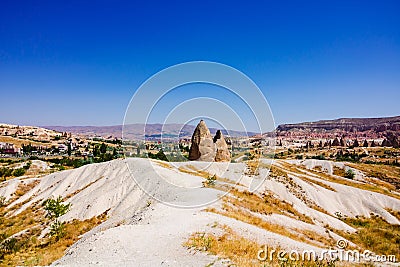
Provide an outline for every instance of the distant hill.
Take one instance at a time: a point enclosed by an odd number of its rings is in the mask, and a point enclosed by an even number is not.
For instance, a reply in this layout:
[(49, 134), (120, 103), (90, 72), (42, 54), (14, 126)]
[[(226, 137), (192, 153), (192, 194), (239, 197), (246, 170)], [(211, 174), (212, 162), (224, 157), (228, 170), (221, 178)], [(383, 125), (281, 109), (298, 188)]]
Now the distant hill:
[(351, 132), (359, 132), (372, 131), (376, 132), (395, 131), (400, 131), (400, 116), (394, 116), (396, 117), (372, 118), (344, 118), (332, 120), (322, 120), (314, 122), (306, 122), (291, 124), (283, 124), (278, 126), (276, 130), (278, 132), (283, 132), (308, 131), (317, 132), (332, 131), (336, 130), (340, 131)]
[[(345, 133), (367, 132), (378, 133), (384, 133), (391, 131), (400, 132), (400, 115), (395, 117), (373, 118), (343, 118), (331, 120), (322, 120), (314, 122), (305, 122), (290, 124), (281, 124), (276, 129), (277, 134), (292, 133), (301, 133), (306, 134), (307, 132), (320, 133), (338, 132)], [(164, 138), (172, 138), (177, 137), (186, 138), (190, 138), (195, 128), (195, 125), (171, 124), (130, 124), (124, 126), (124, 138), (132, 140), (137, 140), (142, 138), (145, 130), (145, 137), (157, 139), (161, 136), (161, 131)], [(99, 136), (107, 138), (111, 136), (121, 138), (122, 129), (123, 125), (116, 125), (112, 126), (44, 126), (42, 127), (60, 132), (70, 132), (74, 134), (79, 134), (87, 136)], [(246, 136), (253, 136), (259, 134), (254, 132), (246, 132), (231, 130), (222, 130), (224, 135), (233, 137)], [(213, 128), (208, 128), (213, 135), (219, 129)]]
[[(163, 137), (168, 137), (172, 138), (176, 137), (189, 138), (191, 137), (196, 126), (192, 125), (174, 124), (130, 124), (124, 126), (124, 138), (132, 140), (142, 139), (144, 131), (147, 137), (156, 139), (160, 137), (162, 132)], [(99, 136), (107, 138), (111, 136), (121, 138), (122, 129), (123, 125), (116, 125), (112, 126), (42, 126), (45, 128), (63, 132), (70, 132), (74, 134), (80, 134), (88, 136)], [(223, 134), (231, 137), (246, 136), (252, 136), (258, 134), (253, 132), (246, 132), (231, 130), (222, 130)], [(213, 128), (208, 128), (213, 135), (219, 129)]]
[(49, 141), (53, 140), (56, 136), (61, 136), (61, 133), (51, 129), (47, 128), (48, 129), (34, 126), (30, 126), (14, 125), (10, 124), (0, 123), (0, 137), (10, 137), (29, 138), (30, 140), (45, 141)]

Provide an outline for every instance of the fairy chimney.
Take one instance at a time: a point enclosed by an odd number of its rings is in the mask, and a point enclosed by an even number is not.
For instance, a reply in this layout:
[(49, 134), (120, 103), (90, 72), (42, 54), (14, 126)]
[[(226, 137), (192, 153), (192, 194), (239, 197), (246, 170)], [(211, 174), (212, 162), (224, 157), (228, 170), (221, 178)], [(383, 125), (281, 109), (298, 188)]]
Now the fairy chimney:
[(230, 162), (231, 159), (229, 149), (222, 132), (219, 129), (213, 139), (208, 128), (202, 119), (197, 126), (192, 136), (191, 142), (191, 146), (189, 152), (189, 160), (193, 160), (211, 162), (215, 161), (218, 162)]
[(215, 161), (218, 162), (230, 162), (231, 159), (230, 154), (228, 147), (228, 146), (222, 133), (220, 130), (218, 130), (214, 138), (214, 142), (216, 147), (216, 152)]
[(210, 162), (215, 160), (216, 149), (210, 132), (207, 126), (202, 119), (197, 126), (192, 136), (191, 143), (189, 154), (189, 160), (208, 161)]

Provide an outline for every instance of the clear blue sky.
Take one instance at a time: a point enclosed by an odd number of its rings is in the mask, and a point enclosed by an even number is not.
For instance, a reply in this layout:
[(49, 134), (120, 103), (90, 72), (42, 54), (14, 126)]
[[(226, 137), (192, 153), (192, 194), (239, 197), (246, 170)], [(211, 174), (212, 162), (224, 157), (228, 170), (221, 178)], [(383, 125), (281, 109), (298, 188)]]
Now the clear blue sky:
[(126, 107), (133, 93), (150, 76), (166, 67), (187, 61), (204, 60), (220, 62), (237, 68), (254, 80), (266, 96), (274, 115), (276, 124), (343, 117), (371, 117), (400, 115), (400, 1), (241, 1), (158, 1), (0, 1), (0, 122), (30, 125), (106, 125), (121, 124)]

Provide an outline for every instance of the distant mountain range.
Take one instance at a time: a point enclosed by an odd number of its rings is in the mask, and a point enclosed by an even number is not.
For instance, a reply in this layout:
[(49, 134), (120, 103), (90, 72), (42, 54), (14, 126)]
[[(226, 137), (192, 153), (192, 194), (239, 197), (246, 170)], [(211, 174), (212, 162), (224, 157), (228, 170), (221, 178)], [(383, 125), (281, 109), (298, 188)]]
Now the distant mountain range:
[[(70, 132), (74, 134), (79, 134), (87, 136), (100, 136), (106, 138), (112, 137), (121, 138), (122, 129), (124, 128), (124, 138), (131, 140), (136, 140), (143, 139), (144, 131), (147, 138), (159, 139), (162, 133), (163, 138), (175, 138), (179, 136), (181, 138), (190, 138), (192, 135), (196, 126), (187, 124), (186, 125), (180, 124), (130, 124), (125, 126), (120, 125), (108, 126), (42, 126), (45, 128), (61, 132)], [(224, 135), (233, 137), (246, 136), (252, 136), (258, 134), (254, 132), (247, 132), (231, 130), (222, 130)], [(218, 129), (216, 128), (209, 128), (210, 132), (214, 135)]]
[[(314, 122), (306, 122), (290, 124), (282, 124), (277, 127), (275, 132), (279, 134), (288, 133), (301, 133), (306, 134), (307, 132), (320, 133), (338, 132), (357, 133), (363, 132), (384, 133), (391, 131), (400, 132), (400, 115), (395, 117), (373, 118), (343, 118), (331, 120), (322, 120)], [(124, 126), (124, 138), (131, 140), (135, 140), (142, 139), (144, 131), (147, 139), (159, 139), (162, 133), (163, 138), (175, 138), (179, 136), (181, 138), (190, 138), (192, 135), (196, 126), (187, 124), (186, 125), (180, 124), (130, 124)], [(123, 125), (115, 125), (113, 126), (42, 126), (45, 128), (61, 132), (70, 132), (74, 134), (79, 134), (87, 136), (100, 136), (105, 138), (114, 137), (121, 138)], [(222, 130), (224, 135), (233, 137), (258, 135), (258, 133), (252, 132), (247, 132), (231, 130)], [(208, 128), (213, 135), (219, 129), (213, 128)]]
[(344, 118), (332, 120), (322, 120), (314, 122), (307, 122), (291, 124), (283, 124), (278, 126), (276, 130), (278, 132), (285, 132), (292, 131), (290, 132), (301, 131), (321, 132), (324, 131), (333, 131), (335, 130), (349, 132), (359, 132), (372, 131), (376, 132), (395, 131), (400, 131), (400, 116), (394, 116), (396, 117), (372, 118)]

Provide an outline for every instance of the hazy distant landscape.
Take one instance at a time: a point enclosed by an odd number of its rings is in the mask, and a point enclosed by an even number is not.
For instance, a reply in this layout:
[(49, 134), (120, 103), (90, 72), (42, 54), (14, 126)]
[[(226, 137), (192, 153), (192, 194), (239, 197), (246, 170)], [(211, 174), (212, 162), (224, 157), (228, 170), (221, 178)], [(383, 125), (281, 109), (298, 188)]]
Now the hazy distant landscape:
[[(190, 138), (196, 126), (188, 124), (182, 125), (184, 124), (128, 124), (130, 125), (100, 126), (42, 126), (45, 128), (61, 132), (70, 132), (76, 134), (82, 134), (88, 136), (111, 137), (121, 138), (122, 133), (122, 129), (124, 129), (124, 138), (131, 140), (141, 140), (144, 136), (149, 138), (153, 137), (155, 138), (163, 135), (167, 137), (173, 137)], [(258, 133), (250, 132), (243, 132), (230, 129), (231, 130), (223, 130), (223, 134), (236, 137), (241, 136), (250, 136), (255, 135)], [(216, 128), (210, 128), (210, 133), (215, 134), (217, 130)]]

